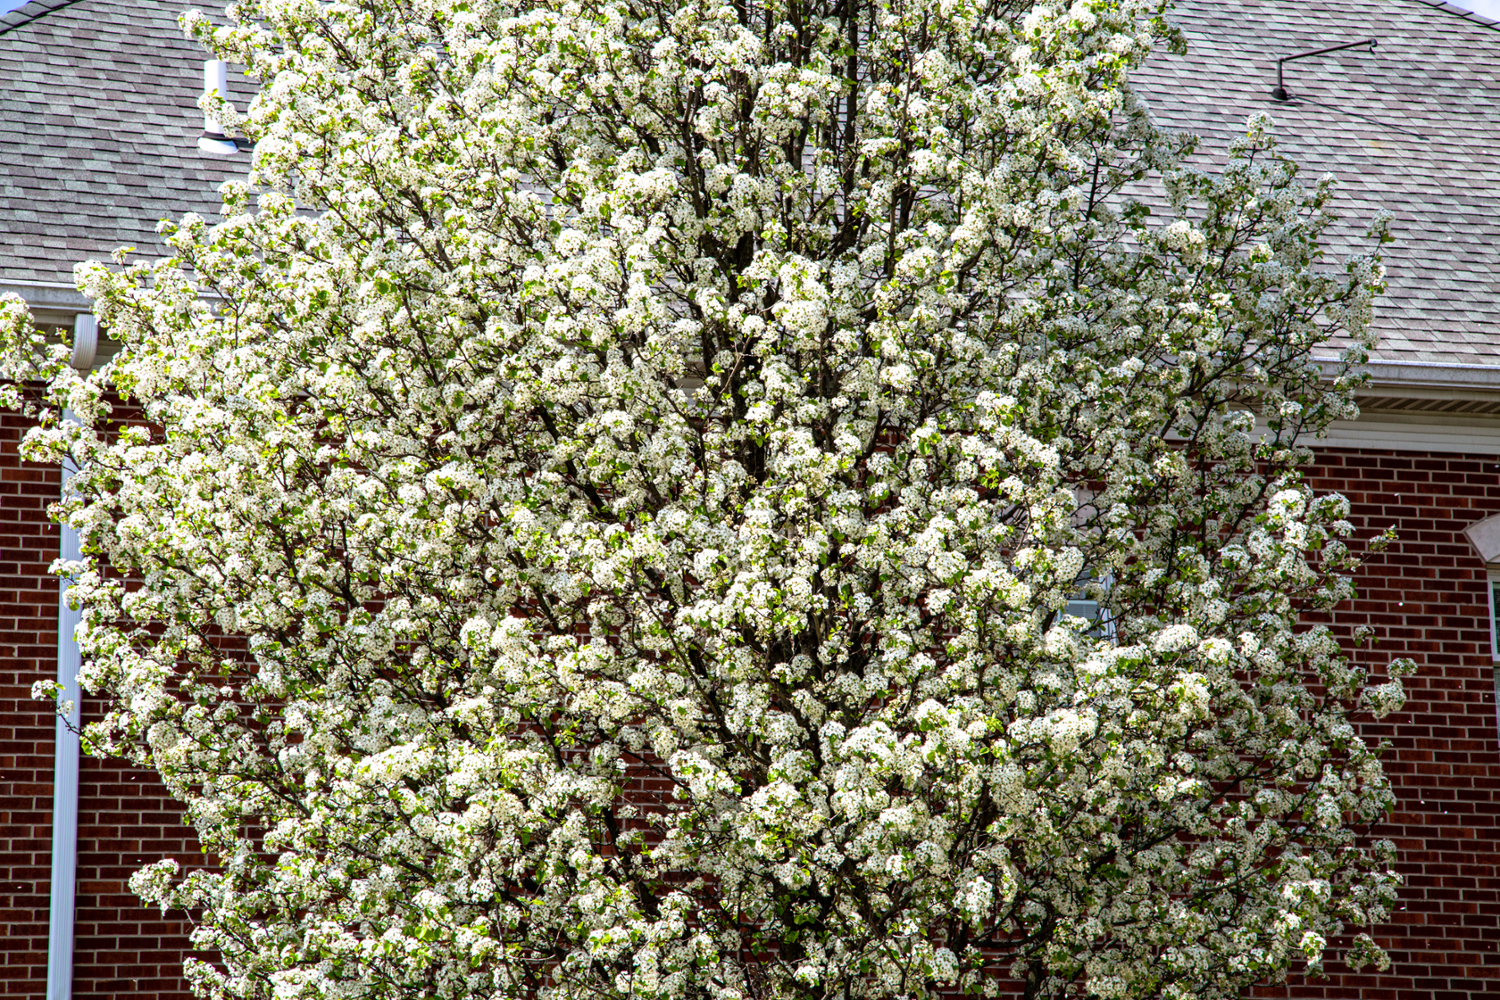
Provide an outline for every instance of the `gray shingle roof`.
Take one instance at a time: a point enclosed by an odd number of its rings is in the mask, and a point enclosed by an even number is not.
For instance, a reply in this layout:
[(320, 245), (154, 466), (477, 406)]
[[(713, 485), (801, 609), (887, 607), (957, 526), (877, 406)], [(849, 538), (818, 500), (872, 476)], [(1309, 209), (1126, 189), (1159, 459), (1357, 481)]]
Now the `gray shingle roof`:
[[(1252, 112), (1270, 111), (1285, 149), (1301, 162), (1310, 177), (1329, 170), (1340, 178), (1344, 235), (1358, 232), (1381, 206), (1395, 212), (1398, 242), (1387, 250), (1390, 291), (1378, 310), (1379, 360), (1400, 363), (1500, 366), (1500, 31), (1486, 19), (1425, 0), (1181, 0), (1174, 17), (1189, 36), (1186, 57), (1160, 56), (1136, 78), (1162, 123), (1200, 133), (1207, 159), (1218, 158)], [(58, 0), (39, 0), (0, 19), (0, 283), (70, 283), (73, 263), (128, 244), (153, 257), (160, 252), (155, 223), (191, 210), (214, 215), (219, 182), (244, 171), (249, 159), (216, 157), (197, 152), (202, 51), (183, 37), (175, 18), (190, 0), (84, 0), (24, 24), (18, 23)], [(1357, 49), (1287, 64), (1288, 103), (1271, 99), (1277, 57), (1367, 37), (1380, 40), (1374, 54)]]
[[(1500, 365), (1500, 32), (1491, 21), (1441, 3), (1412, 0), (1182, 0), (1172, 18), (1188, 35), (1187, 56), (1158, 56), (1136, 79), (1160, 122), (1200, 134), (1206, 159), (1218, 160), (1251, 113), (1270, 112), (1283, 150), (1299, 161), (1308, 180), (1326, 171), (1338, 177), (1342, 237), (1360, 233), (1380, 207), (1394, 212), (1396, 243), (1386, 249), (1389, 291), (1377, 308), (1376, 328), (1382, 339), (1377, 360), (1428, 365)], [(1277, 58), (1369, 37), (1379, 39), (1375, 52), (1353, 49), (1285, 64), (1288, 102), (1273, 100)]]
[(34, 2), (0, 18), (0, 279), (0, 283), (71, 283), (74, 262), (103, 256), (119, 245), (137, 246), (144, 257), (163, 252), (154, 228), (159, 220), (194, 210), (213, 217), (219, 205), (216, 189), (223, 180), (247, 170), (248, 157), (215, 157), (196, 150), (203, 119), (195, 104), (202, 87), (203, 49), (185, 38), (175, 19), (189, 0), (84, 0), (27, 22), (43, 5)]

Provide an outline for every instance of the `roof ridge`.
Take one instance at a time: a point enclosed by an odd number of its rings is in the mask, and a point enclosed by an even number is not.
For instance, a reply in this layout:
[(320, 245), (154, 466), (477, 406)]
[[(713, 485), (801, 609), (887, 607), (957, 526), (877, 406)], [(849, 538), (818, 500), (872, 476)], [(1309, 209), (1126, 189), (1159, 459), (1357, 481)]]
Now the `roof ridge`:
[(31, 0), (30, 1), (0, 16), (0, 37), (59, 10), (65, 9), (83, 0)]
[(1443, 12), (1454, 15), (1482, 26), (1495, 30), (1500, 30), (1500, 20), (1495, 19), (1442, 0), (1416, 0), (1414, 1)]

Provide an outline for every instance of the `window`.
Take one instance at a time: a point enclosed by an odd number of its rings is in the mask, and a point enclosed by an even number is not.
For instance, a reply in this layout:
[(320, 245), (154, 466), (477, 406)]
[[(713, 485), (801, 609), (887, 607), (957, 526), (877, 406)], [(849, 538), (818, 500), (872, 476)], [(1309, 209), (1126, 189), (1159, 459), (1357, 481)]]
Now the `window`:
[[(1115, 637), (1115, 624), (1107, 608), (1101, 608), (1100, 603), (1085, 596), (1085, 588), (1092, 578), (1088, 570), (1084, 570), (1076, 582), (1077, 592), (1068, 600), (1065, 611), (1067, 615), (1074, 616), (1098, 623), (1097, 627), (1089, 633), (1096, 637), (1102, 637), (1113, 641)], [(1110, 576), (1106, 575), (1099, 580), (1107, 592), (1111, 582)], [(1495, 584), (1500, 587), (1500, 573), (1497, 572)]]
[(1490, 569), (1487, 575), (1488, 600), (1490, 627), (1490, 638), (1492, 662), (1500, 663), (1500, 620), (1496, 613), (1497, 607), (1500, 603), (1500, 569)]
[(1492, 670), (1496, 711), (1497, 733), (1500, 733), (1500, 616), (1497, 616), (1497, 606), (1500, 606), (1500, 569), (1491, 568), (1487, 575), (1487, 592), (1489, 615), (1489, 634), (1491, 650)]

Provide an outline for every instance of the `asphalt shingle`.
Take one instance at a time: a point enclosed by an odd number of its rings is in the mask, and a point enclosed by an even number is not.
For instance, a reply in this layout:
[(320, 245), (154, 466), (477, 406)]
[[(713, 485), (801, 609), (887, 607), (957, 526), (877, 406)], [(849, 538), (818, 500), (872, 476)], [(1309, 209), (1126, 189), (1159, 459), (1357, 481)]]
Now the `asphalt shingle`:
[(81, 0), (61, 7), (56, 0), (41, 0), (0, 17), (0, 282), (70, 283), (75, 262), (106, 256), (118, 246), (136, 246), (144, 257), (164, 252), (155, 230), (158, 221), (196, 211), (215, 218), (221, 181), (245, 173), (249, 158), (205, 155), (195, 147), (203, 122), (195, 103), (202, 86), (203, 49), (184, 37), (176, 17), (190, 5), (182, 0)]
[[(1135, 78), (1159, 123), (1199, 134), (1205, 161), (1219, 159), (1252, 113), (1271, 113), (1281, 149), (1297, 160), (1308, 180), (1329, 171), (1340, 181), (1336, 203), (1342, 219), (1332, 236), (1334, 253), (1351, 246), (1380, 207), (1393, 211), (1396, 243), (1386, 248), (1389, 291), (1377, 308), (1375, 326), (1382, 339), (1376, 361), (1500, 367), (1500, 137), (1500, 30), (1494, 22), (1446, 4), (1415, 0), (1181, 0), (1173, 16), (1189, 41), (1186, 56), (1160, 55)], [(1367, 38), (1378, 40), (1374, 52), (1356, 48), (1284, 64), (1287, 102), (1273, 98), (1278, 58)]]
[[(1390, 291), (1377, 310), (1378, 360), (1500, 367), (1500, 30), (1487, 20), (1429, 0), (1182, 0), (1174, 15), (1190, 42), (1186, 56), (1159, 55), (1136, 78), (1161, 123), (1200, 134), (1206, 160), (1218, 159), (1252, 112), (1271, 112), (1283, 147), (1311, 177), (1328, 170), (1339, 178), (1341, 221), (1333, 250), (1350, 243), (1380, 207), (1394, 211), (1397, 243), (1386, 250)], [(162, 252), (155, 224), (193, 210), (214, 218), (219, 183), (246, 170), (248, 159), (199, 153), (202, 49), (183, 37), (175, 19), (187, 0), (79, 0), (38, 17), (59, 0), (39, 0), (0, 18), (0, 281), (70, 283), (73, 264), (129, 244), (148, 257)], [(1287, 102), (1272, 98), (1277, 58), (1371, 36), (1379, 42), (1375, 52), (1354, 49), (1286, 64)]]

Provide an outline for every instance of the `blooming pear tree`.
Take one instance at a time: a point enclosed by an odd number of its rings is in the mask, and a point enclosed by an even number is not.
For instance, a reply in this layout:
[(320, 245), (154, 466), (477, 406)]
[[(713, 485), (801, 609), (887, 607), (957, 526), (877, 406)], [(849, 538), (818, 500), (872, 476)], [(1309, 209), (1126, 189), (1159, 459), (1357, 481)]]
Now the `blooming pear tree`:
[(1306, 438), (1354, 409), (1372, 299), (1382, 288), (1377, 220), (1365, 255), (1326, 259), (1332, 181), (1304, 185), (1257, 120), (1211, 175), (1189, 168), (1190, 141), (1159, 131), (1128, 77), (1155, 47), (1178, 44), (1161, 0), (244, 0), (218, 25), (192, 12), (186, 28), (261, 84), (248, 108), (217, 110), (257, 144), (247, 180), (225, 186), (223, 218), (166, 224), (169, 260), (81, 265), (77, 277), (122, 350), (99, 372), (77, 374), (12, 299), (3, 306), (9, 400), (39, 414), (29, 454), (78, 464), (59, 516), (80, 530), (87, 558), (74, 565), (86, 688), (104, 701), (89, 744), (154, 768), (185, 807), (212, 865), (150, 864), (132, 883), (148, 901), (196, 913), (191, 977), (205, 997), (845, 999), (1019, 992), (1031, 998), (1217, 998), (1322, 962), (1333, 940), (1351, 961), (1385, 959), (1368, 935), (1395, 898), (1390, 848), (1365, 836), (1392, 797), (1358, 717), (1400, 707), (1402, 664), (1375, 684), (1308, 615), (1348, 599), (1357, 555), (1343, 498), (1315, 495), (1298, 478)]

